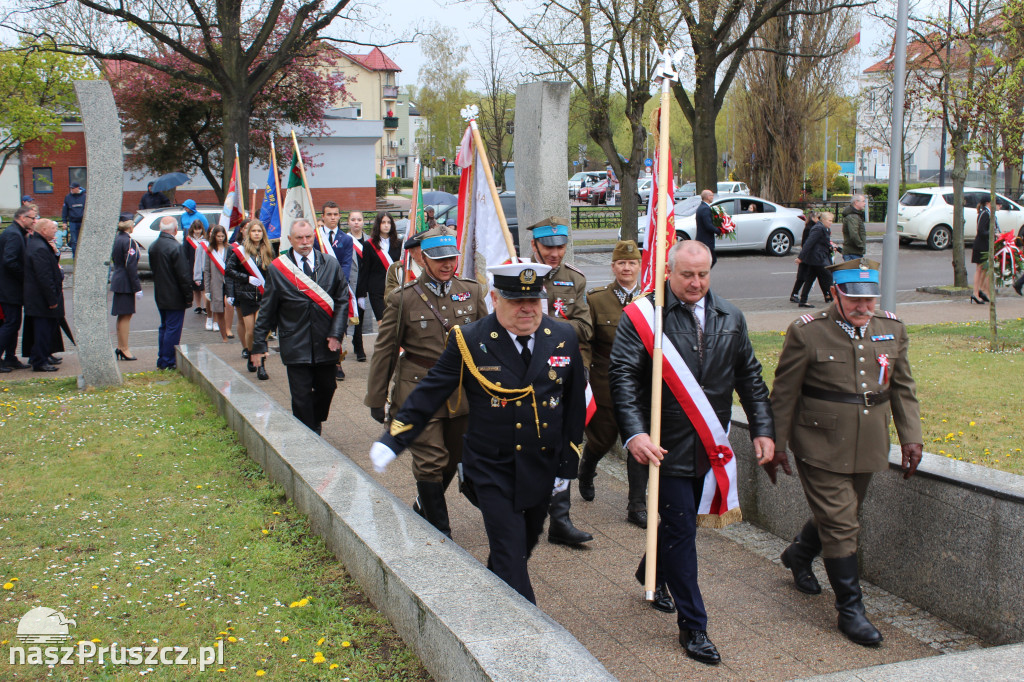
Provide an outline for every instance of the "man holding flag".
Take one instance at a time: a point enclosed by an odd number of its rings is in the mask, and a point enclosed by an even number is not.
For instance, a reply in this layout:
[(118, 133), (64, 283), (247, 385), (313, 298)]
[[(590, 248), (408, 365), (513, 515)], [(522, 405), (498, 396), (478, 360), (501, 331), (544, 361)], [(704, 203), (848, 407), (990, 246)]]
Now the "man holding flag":
[[(623, 312), (610, 357), (610, 381), (621, 438), (635, 460), (646, 467), (650, 462), (660, 467), (660, 484), (657, 571), (657, 587), (667, 586), (675, 602), (680, 642), (689, 658), (716, 665), (721, 657), (707, 635), (707, 617), (697, 580), (696, 526), (720, 527), (741, 519), (736, 488), (736, 465), (727, 435), (735, 389), (747, 416), (758, 464), (765, 465), (774, 457), (774, 426), (768, 391), (749, 339), (744, 315), (733, 304), (712, 294), (709, 285), (712, 255), (704, 244), (690, 240), (676, 243), (668, 254), (669, 274), (665, 292), (663, 335), (663, 383), (661, 448), (654, 445), (651, 438), (651, 390), (654, 349), (654, 294), (650, 294), (629, 304)], [(644, 576), (645, 561), (641, 559), (638, 580)]]

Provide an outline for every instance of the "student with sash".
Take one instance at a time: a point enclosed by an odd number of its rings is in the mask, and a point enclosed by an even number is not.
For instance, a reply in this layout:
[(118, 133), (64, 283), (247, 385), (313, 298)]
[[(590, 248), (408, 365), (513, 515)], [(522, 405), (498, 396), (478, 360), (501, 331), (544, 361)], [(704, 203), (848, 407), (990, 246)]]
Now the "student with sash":
[(357, 299), (364, 302), (363, 309), (367, 300), (372, 309), (375, 319), (379, 322), (384, 316), (384, 294), (388, 268), (401, 257), (402, 243), (399, 238), (392, 218), (388, 212), (382, 212), (377, 215), (370, 238), (365, 245), (356, 290)]
[[(362, 211), (350, 211), (347, 219), (348, 233), (352, 240), (353, 253), (349, 283), (353, 291), (357, 286), (362, 268), (363, 254), (368, 240), (364, 232), (364, 217)], [(362, 339), (362, 317), (365, 306), (365, 300), (357, 300), (356, 309), (359, 322), (353, 325), (352, 344), (358, 363), (367, 361)]]
[[(654, 313), (654, 293), (638, 299), (624, 308), (610, 356), (610, 384), (622, 441), (637, 462), (646, 466), (651, 462), (660, 467), (657, 579), (659, 589), (666, 585), (676, 605), (680, 643), (689, 657), (707, 664), (717, 664), (721, 657), (707, 634), (707, 616), (697, 581), (696, 526), (720, 527), (741, 519), (736, 488), (736, 463), (727, 436), (735, 389), (746, 414), (758, 464), (771, 462), (774, 455), (774, 426), (767, 388), (761, 376), (761, 366), (752, 349), (744, 316), (735, 306), (708, 290), (713, 257), (707, 246), (696, 240), (677, 241), (668, 254), (669, 274), (664, 298), (662, 347), (664, 353), (660, 448), (654, 445), (649, 435), (650, 427)], [(646, 561), (641, 560), (636, 576), (642, 582)]]
[(231, 305), (226, 301), (225, 286), (225, 273), (226, 261), (229, 251), (228, 246), (227, 233), (224, 227), (218, 224), (211, 229), (209, 243), (203, 245), (206, 258), (204, 266), (204, 281), (210, 310), (214, 318), (214, 331), (220, 331), (222, 342), (227, 343), (233, 336), (230, 332), (230, 321), (226, 314)]
[[(188, 263), (189, 269), (193, 277), (193, 300), (195, 314), (207, 314), (204, 295), (203, 277), (204, 251), (202, 244), (208, 239), (202, 221), (195, 220), (190, 225), (185, 235), (183, 247)], [(212, 321), (207, 328), (212, 330)]]
[(251, 359), (254, 365), (261, 365), (267, 352), (267, 333), (276, 327), (279, 333), (281, 361), (286, 366), (293, 415), (313, 431), (320, 434), (336, 388), (335, 370), (348, 319), (349, 288), (338, 260), (314, 249), (313, 227), (308, 220), (300, 219), (293, 223), (288, 238), (292, 248), (274, 260), (269, 269), (263, 298), (256, 322)]
[(272, 246), (261, 221), (255, 219), (248, 222), (241, 234), (242, 240), (241, 244), (232, 244), (225, 270), (226, 277), (232, 281), (234, 288), (234, 298), (232, 302), (238, 313), (238, 333), (243, 346), (242, 357), (247, 359), (247, 368), (249, 372), (256, 372), (259, 380), (267, 380), (268, 376), (262, 363), (258, 368), (250, 359), (253, 343), (256, 316), (265, 290), (266, 279), (270, 265), (274, 258)]

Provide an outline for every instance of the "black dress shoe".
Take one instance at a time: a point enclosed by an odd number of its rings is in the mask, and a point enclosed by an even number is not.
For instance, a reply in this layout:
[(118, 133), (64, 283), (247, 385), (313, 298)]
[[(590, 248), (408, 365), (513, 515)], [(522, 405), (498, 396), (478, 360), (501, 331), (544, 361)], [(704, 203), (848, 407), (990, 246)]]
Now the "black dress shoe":
[(257, 366), (255, 366), (250, 358), (247, 358), (247, 371), (251, 373), (253, 373), (257, 371)]
[(666, 584), (657, 585), (654, 594), (654, 598), (651, 603), (651, 608), (663, 613), (675, 613), (676, 609), (673, 598), (672, 599)]
[(794, 294), (790, 296), (790, 301), (794, 303), (799, 303), (799, 299), (798, 295)]
[(51, 365), (58, 365), (62, 363), (62, 359), (56, 357), (52, 355), (50, 355), (47, 360)]
[(631, 510), (627, 512), (627, 521), (632, 524), (644, 529), (647, 528), (648, 519), (646, 510)]
[(336, 372), (336, 381), (344, 381), (346, 377), (345, 373), (342, 367), (339, 365)]
[(27, 369), (31, 366), (16, 359), (12, 361), (7, 361), (6, 366), (14, 370)]
[(366, 362), (367, 358), (365, 354), (360, 354), (362, 355), (357, 355), (357, 361), (360, 362)]
[(991, 301), (990, 300), (988, 296), (983, 292), (979, 292), (979, 296), (983, 302), (987, 303)]
[(687, 656), (702, 663), (714, 665), (719, 663), (721, 660), (720, 654), (715, 646), (708, 637), (706, 631), (702, 630), (684, 630), (680, 632), (679, 640), (685, 651)]
[(115, 350), (115, 355), (117, 360), (133, 361), (137, 360), (137, 357), (126, 355), (121, 349), (117, 348)]
[(257, 369), (257, 379), (263, 381), (270, 379), (262, 363)]
[(241, 357), (245, 359), (247, 359), (250, 357), (250, 353), (249, 349), (245, 348), (241, 351)]
[(982, 305), (985, 303), (977, 297), (972, 294), (970, 298), (971, 303)]
[(0, 363), (0, 373), (9, 373), (13, 371), (13, 369), (9, 367), (4, 364)]
[(798, 307), (803, 308), (814, 308), (814, 306), (810, 304), (804, 302), (800, 302), (802, 303), (799, 303)]
[(33, 366), (32, 369), (35, 372), (54, 372), (58, 371), (58, 367), (48, 364), (44, 364), (39, 366)]

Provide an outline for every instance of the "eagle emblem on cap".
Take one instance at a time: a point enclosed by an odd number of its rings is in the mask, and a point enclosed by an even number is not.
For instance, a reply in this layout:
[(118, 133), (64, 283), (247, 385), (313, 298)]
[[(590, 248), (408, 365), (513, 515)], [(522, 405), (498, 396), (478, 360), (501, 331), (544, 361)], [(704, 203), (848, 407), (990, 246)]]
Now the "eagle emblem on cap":
[(523, 269), (520, 274), (520, 283), (526, 285), (532, 285), (536, 280), (536, 274), (535, 270), (531, 269)]

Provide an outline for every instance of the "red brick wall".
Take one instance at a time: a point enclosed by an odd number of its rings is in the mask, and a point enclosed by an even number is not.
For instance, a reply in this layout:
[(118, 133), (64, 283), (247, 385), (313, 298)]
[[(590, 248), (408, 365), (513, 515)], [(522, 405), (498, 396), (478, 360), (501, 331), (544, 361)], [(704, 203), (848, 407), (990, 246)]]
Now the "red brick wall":
[[(62, 137), (72, 140), (72, 144), (68, 152), (46, 153), (38, 142), (30, 141), (25, 143), (21, 157), (21, 180), (22, 194), (31, 195), (39, 207), (41, 216), (60, 216), (64, 199), (71, 189), (67, 171), (71, 167), (86, 166), (86, 158), (84, 133), (79, 132), (63, 133)], [(33, 191), (33, 168), (48, 167), (52, 169), (53, 189), (52, 193), (37, 193)]]

